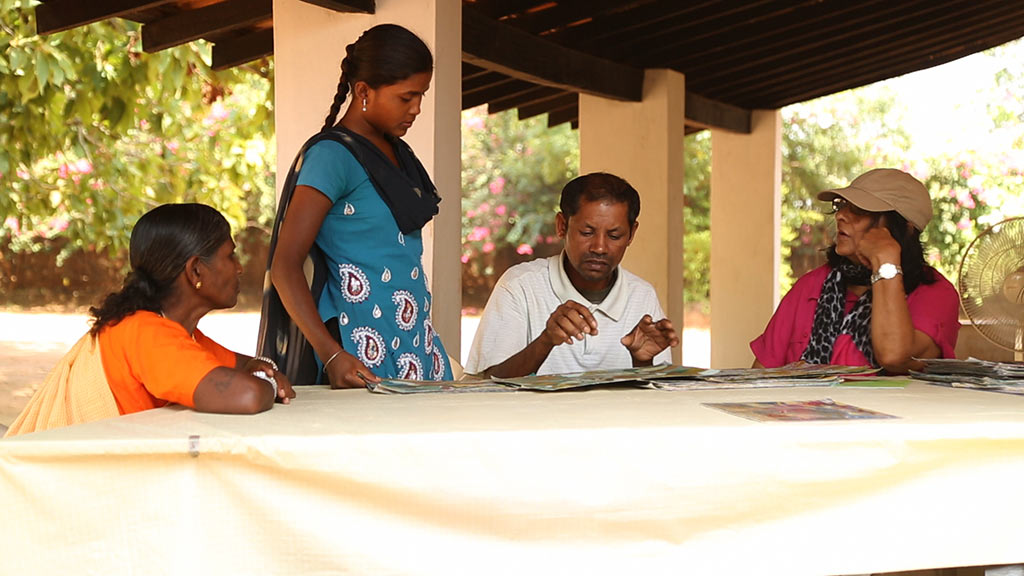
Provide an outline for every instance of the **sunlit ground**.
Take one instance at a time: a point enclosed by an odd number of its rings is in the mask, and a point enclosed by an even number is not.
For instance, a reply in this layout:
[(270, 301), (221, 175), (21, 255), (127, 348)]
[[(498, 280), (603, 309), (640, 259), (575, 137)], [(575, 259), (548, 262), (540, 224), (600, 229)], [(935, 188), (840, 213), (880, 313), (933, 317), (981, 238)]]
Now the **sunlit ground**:
[[(63, 355), (89, 328), (89, 316), (81, 314), (0, 312), (0, 425), (8, 425), (13, 421), (50, 370)], [(231, 350), (252, 355), (256, 346), (259, 323), (259, 313), (214, 312), (203, 318), (199, 326), (204, 333)], [(690, 366), (708, 367), (710, 356), (710, 339), (708, 331), (702, 327), (683, 330), (683, 364)], [(464, 365), (479, 320), (478, 316), (463, 316), (462, 321), (461, 361)]]

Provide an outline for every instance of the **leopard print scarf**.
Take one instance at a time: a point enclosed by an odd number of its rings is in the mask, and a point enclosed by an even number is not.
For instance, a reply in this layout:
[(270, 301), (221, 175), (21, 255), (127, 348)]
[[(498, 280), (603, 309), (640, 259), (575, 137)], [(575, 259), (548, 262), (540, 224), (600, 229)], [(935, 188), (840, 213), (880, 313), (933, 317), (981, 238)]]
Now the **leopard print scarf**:
[(867, 285), (870, 281), (870, 271), (865, 267), (844, 261), (839, 267), (833, 268), (825, 279), (815, 312), (810, 341), (800, 359), (806, 362), (816, 364), (830, 364), (835, 340), (839, 334), (850, 334), (857, 348), (867, 359), (871, 366), (877, 367), (874, 357), (871, 340), (871, 323), (872, 293), (870, 289), (860, 297), (849, 314), (845, 314), (845, 306), (847, 285)]

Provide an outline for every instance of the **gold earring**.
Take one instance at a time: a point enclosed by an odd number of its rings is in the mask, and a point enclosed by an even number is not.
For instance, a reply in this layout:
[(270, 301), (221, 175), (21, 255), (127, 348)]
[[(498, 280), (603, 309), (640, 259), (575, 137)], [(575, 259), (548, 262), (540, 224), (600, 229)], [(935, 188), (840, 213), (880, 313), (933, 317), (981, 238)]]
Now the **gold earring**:
[(365, 112), (367, 111), (367, 102), (366, 98), (363, 98), (362, 101), (362, 111)]
[(195, 289), (198, 290), (202, 287), (202, 281), (197, 281), (195, 285)]

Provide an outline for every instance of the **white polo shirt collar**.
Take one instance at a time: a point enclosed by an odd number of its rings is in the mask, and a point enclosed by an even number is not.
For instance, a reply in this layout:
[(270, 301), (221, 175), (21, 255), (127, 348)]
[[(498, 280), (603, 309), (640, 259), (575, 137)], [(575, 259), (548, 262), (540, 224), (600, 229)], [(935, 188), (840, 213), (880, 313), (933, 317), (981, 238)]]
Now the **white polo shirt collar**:
[(618, 322), (625, 312), (628, 296), (621, 268), (617, 266), (614, 284), (605, 299), (600, 304), (593, 304), (579, 292), (571, 282), (565, 270), (565, 260), (566, 256), (564, 250), (561, 254), (549, 258), (548, 263), (549, 276), (553, 291), (562, 303), (568, 300), (572, 300), (584, 305), (591, 311), (598, 310), (613, 320)]

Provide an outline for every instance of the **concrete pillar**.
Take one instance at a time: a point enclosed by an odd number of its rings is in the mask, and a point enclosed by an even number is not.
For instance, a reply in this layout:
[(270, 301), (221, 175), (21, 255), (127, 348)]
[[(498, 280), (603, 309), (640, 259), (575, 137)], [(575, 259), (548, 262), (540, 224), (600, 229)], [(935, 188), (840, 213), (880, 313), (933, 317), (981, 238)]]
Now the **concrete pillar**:
[(378, 0), (375, 15), (339, 13), (298, 0), (274, 0), (275, 88), (278, 185), (279, 191), (291, 162), (302, 143), (322, 126), (336, 90), (346, 45), (354, 42), (363, 31), (379, 23), (395, 23), (406, 27), (421, 37), (433, 52), (435, 67), (431, 87), (423, 101), (422, 112), (404, 139), (410, 144), (432, 177), (443, 199), (440, 213), (424, 230), (424, 269), (427, 273), (433, 297), (432, 319), (450, 355), (457, 359), (460, 355), (461, 271), (459, 256), (461, 250), (461, 0)]
[(737, 134), (712, 130), (711, 212), (711, 366), (717, 368), (749, 367), (754, 360), (748, 344), (762, 332), (779, 300), (781, 185), (781, 117), (778, 110), (755, 110), (752, 115), (752, 130), (750, 134)]
[[(624, 102), (580, 94), (580, 174), (599, 171), (614, 173), (628, 180), (641, 194), (641, 209), (637, 234), (623, 261), (623, 266), (652, 284), (667, 315), (682, 337), (683, 319), (683, 215), (685, 77), (672, 69), (646, 70), (642, 102)], [(673, 352), (673, 362), (681, 363), (681, 350), (677, 347)]]

